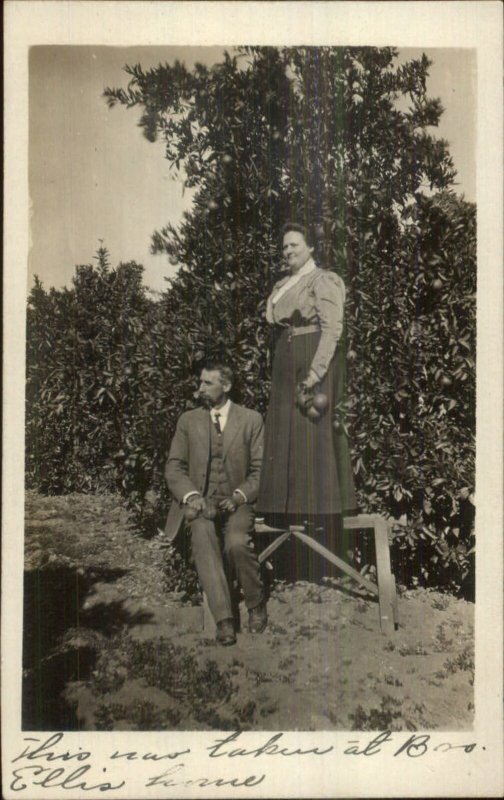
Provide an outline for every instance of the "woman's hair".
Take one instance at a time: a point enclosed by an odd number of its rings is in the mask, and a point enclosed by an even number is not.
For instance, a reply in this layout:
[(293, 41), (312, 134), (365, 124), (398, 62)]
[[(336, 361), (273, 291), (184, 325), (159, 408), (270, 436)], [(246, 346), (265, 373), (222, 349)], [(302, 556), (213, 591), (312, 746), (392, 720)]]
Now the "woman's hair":
[(307, 227), (296, 222), (288, 221), (283, 226), (281, 230), (281, 236), (282, 240), (285, 235), (290, 232), (294, 232), (301, 233), (305, 240), (308, 247), (314, 247), (316, 243), (312, 231)]

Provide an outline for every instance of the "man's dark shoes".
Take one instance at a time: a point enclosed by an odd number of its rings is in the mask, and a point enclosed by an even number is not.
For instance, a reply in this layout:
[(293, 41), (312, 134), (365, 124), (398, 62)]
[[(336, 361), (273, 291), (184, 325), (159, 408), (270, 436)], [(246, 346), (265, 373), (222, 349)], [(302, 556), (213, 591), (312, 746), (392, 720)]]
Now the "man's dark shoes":
[(266, 605), (264, 602), (254, 608), (249, 610), (249, 632), (258, 634), (263, 632), (267, 625), (268, 618), (267, 616)]
[(236, 637), (234, 629), (233, 618), (221, 620), (217, 624), (217, 629), (216, 638), (218, 643), (224, 646), (232, 645), (236, 643)]

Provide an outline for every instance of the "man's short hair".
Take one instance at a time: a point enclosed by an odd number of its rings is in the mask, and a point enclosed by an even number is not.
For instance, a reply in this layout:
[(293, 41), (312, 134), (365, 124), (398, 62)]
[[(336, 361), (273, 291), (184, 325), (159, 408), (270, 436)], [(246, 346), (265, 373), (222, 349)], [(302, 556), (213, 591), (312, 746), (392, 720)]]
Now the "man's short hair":
[(217, 371), (220, 373), (221, 381), (230, 383), (232, 386), (234, 379), (234, 374), (232, 368), (226, 364), (220, 361), (207, 361), (204, 365), (203, 369), (210, 371)]

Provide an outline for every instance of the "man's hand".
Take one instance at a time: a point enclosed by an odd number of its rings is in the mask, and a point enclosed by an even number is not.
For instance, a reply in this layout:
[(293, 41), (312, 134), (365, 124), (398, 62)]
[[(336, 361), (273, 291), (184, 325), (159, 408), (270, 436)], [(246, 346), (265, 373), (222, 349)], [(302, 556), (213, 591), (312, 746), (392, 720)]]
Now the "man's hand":
[(200, 495), (195, 494), (190, 496), (185, 504), (185, 515), (187, 520), (191, 521), (195, 519), (206, 511), (206, 503), (204, 498)]
[(232, 496), (228, 498), (224, 498), (219, 504), (219, 508), (229, 513), (234, 513), (239, 506), (246, 502), (244, 496), (239, 492), (234, 492)]
[(232, 497), (226, 498), (220, 501), (219, 506), (220, 509), (229, 513), (234, 513), (237, 507), (234, 502)]
[(195, 495), (190, 496), (187, 501), (187, 505), (202, 514), (206, 509), (206, 503), (204, 498), (200, 495)]

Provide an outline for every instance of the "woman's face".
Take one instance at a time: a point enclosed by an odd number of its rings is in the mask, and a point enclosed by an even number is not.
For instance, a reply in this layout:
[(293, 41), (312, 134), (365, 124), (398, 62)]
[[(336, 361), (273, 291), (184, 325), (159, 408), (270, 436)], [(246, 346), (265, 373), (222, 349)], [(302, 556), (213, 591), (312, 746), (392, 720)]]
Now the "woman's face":
[(312, 256), (313, 248), (309, 248), (302, 233), (295, 231), (289, 231), (284, 235), (283, 242), (283, 255), (292, 273), (296, 273)]

